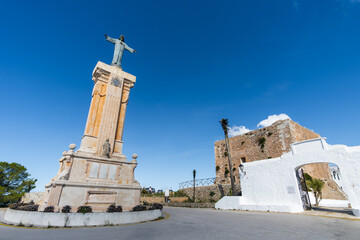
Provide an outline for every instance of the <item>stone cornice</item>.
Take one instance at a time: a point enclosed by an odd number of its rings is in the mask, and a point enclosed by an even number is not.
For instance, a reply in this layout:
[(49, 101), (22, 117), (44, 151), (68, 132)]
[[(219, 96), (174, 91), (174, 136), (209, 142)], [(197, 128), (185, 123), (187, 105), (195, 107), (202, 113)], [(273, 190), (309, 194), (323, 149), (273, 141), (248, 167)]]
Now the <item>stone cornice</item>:
[(125, 81), (130, 82), (133, 86), (136, 81), (136, 76), (133, 75), (126, 72), (125, 72), (118, 67), (113, 65), (109, 65), (104, 63), (100, 61), (99, 60), (93, 71), (93, 79), (96, 83), (97, 80), (103, 81), (105, 80), (100, 77), (103, 75), (105, 75), (107, 79), (110, 74), (110, 73), (114, 75), (121, 77), (119, 78), (124, 78)]

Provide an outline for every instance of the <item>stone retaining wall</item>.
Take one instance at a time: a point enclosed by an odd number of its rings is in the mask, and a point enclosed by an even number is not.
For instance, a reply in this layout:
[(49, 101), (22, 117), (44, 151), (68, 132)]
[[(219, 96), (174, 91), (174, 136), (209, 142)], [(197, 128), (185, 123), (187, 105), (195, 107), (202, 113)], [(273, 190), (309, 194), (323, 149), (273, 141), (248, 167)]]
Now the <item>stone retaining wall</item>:
[(142, 222), (154, 220), (159, 218), (163, 216), (161, 210), (153, 210), (133, 212), (100, 213), (59, 213), (37, 212), (33, 212), (16, 210), (8, 209), (5, 214), (3, 221), (8, 224), (29, 226), (44, 227), (75, 227), (98, 226), (104, 226), (125, 224)]
[(193, 203), (177, 202), (171, 202), (169, 203), (164, 203), (164, 206), (175, 207), (180, 207), (197, 208), (213, 208), (215, 207), (215, 203)]
[[(163, 203), (165, 202), (165, 198), (163, 197), (141, 197), (140, 200), (141, 203), (151, 203), (149, 204), (156, 203)], [(189, 197), (171, 197), (169, 198), (171, 202), (183, 202), (189, 199), (187, 198)]]
[[(210, 202), (212, 198), (213, 201), (217, 201), (222, 198), (221, 197), (225, 196), (230, 195), (231, 184), (225, 184), (223, 185), (217, 185), (201, 186), (195, 187), (195, 196), (197, 203), (198, 201), (205, 202)], [(188, 187), (190, 188), (179, 189), (184, 192), (192, 199), (193, 199), (193, 187)], [(214, 192), (215, 194), (211, 199), (210, 195), (210, 192)], [(236, 186), (237, 191), (240, 191), (240, 187), (241, 186), (237, 185)]]

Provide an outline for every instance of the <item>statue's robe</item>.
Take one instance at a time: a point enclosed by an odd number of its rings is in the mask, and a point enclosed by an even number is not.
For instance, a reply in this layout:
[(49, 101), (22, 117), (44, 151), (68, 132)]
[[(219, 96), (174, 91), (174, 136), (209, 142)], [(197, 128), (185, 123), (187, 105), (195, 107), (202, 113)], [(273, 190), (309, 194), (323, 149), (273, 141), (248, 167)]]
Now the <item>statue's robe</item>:
[(123, 56), (124, 49), (127, 50), (132, 53), (134, 52), (134, 49), (130, 48), (126, 43), (118, 39), (116, 39), (106, 36), (106, 40), (115, 44), (114, 56), (113, 57), (112, 64), (116, 64), (117, 66), (121, 67), (122, 56)]

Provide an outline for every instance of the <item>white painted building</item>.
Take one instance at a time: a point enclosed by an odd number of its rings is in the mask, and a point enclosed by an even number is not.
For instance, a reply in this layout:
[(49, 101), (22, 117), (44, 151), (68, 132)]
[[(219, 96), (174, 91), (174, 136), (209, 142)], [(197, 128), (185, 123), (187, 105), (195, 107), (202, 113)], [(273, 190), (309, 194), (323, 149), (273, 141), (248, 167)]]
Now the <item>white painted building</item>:
[(279, 158), (269, 159), (265, 161), (257, 161), (244, 163), (244, 172), (241, 177), (242, 196), (230, 196), (224, 197), (214, 205), (218, 209), (232, 209), (243, 210), (266, 211), (289, 212), (303, 212), (304, 208), (296, 176), (296, 171), (303, 166), (312, 163), (332, 163), (338, 166), (342, 174), (342, 186), (344, 191), (347, 195), (353, 211), (356, 216), (360, 216), (360, 147), (348, 147), (344, 145), (328, 145), (323, 137), (292, 144), (292, 151), (283, 155)]

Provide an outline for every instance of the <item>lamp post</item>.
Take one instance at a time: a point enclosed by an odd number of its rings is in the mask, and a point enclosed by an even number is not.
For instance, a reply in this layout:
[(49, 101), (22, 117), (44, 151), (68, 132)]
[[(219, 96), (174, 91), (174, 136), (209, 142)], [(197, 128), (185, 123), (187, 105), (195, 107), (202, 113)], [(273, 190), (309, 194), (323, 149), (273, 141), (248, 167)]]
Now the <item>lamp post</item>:
[(195, 183), (196, 171), (194, 168), (193, 173), (193, 200), (195, 204)]

